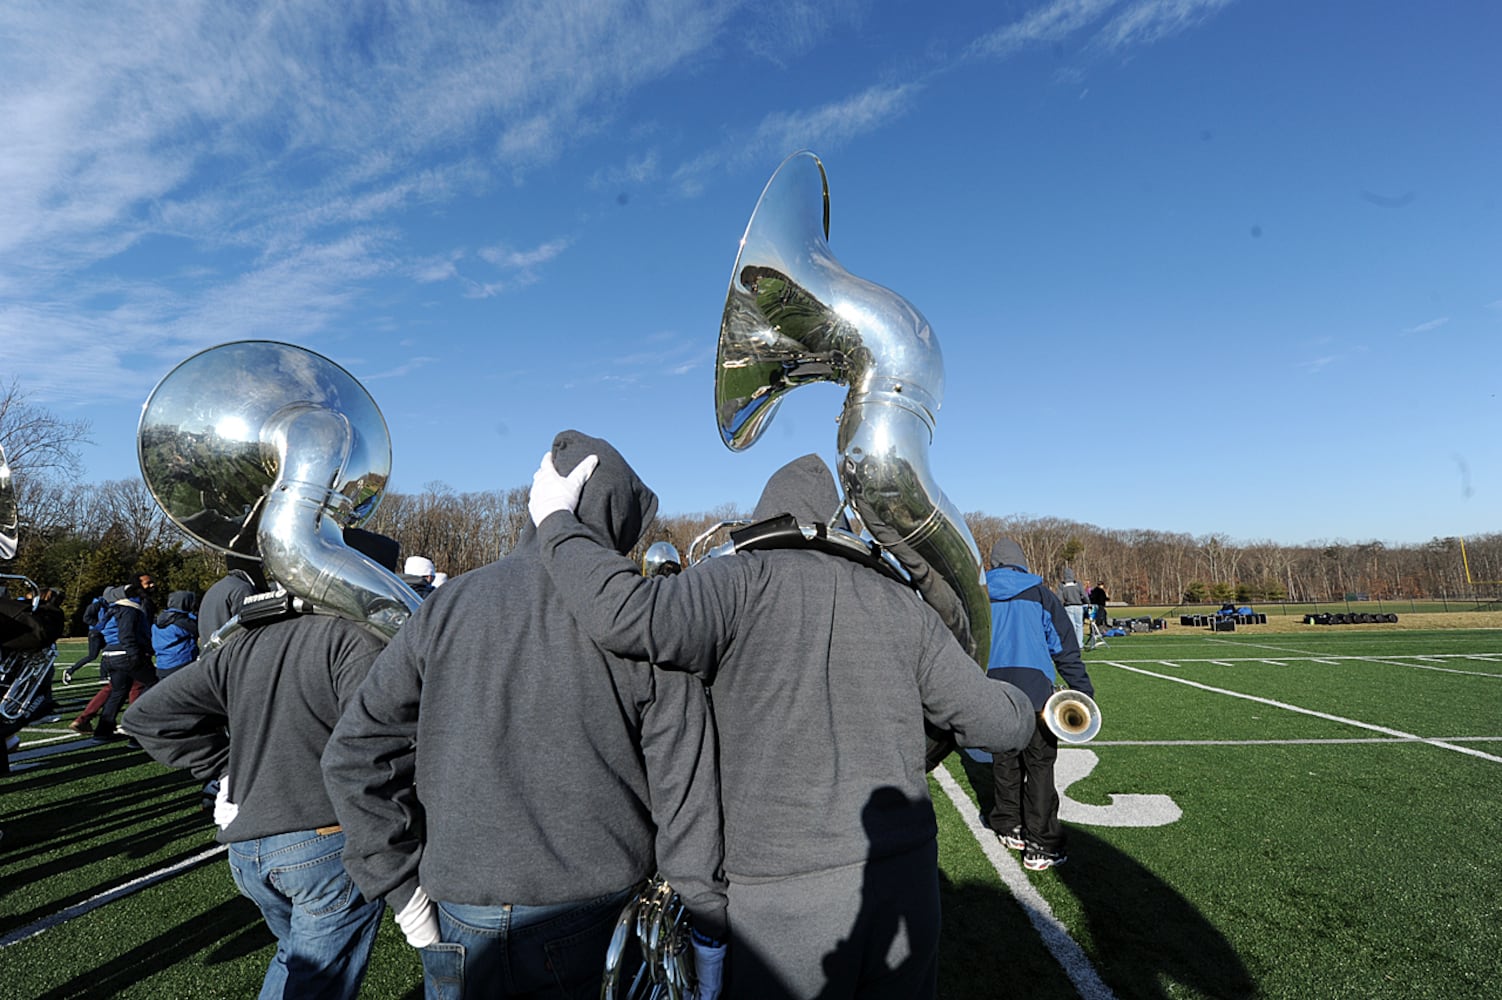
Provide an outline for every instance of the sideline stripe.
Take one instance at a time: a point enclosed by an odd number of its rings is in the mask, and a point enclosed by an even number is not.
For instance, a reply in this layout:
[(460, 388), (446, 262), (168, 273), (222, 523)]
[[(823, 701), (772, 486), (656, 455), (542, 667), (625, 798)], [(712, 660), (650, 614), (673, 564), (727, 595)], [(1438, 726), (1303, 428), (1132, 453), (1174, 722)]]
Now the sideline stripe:
[(1115, 1000), (1114, 994), (1100, 978), (1089, 959), (1052, 912), (1050, 907), (1033, 886), (1010, 851), (1002, 846), (996, 836), (980, 822), (977, 808), (960, 787), (946, 765), (941, 765), (931, 772), (961, 816), (985, 855), (1039, 933), (1049, 951), (1059, 963), (1083, 1000)]
[(1222, 694), (1373, 731), (1408, 740), (1420, 741), (1434, 746), (1502, 764), (1502, 757), (1432, 738), (1427, 738), (1391, 728), (1334, 715), (1262, 697), (1203, 684), (1194, 681), (1146, 670), (1115, 661), (1094, 661), (1147, 676), (1170, 681), (1214, 693)]
[[(1325, 656), (1329, 660), (1370, 662), (1390, 666), (1398, 666), (1442, 672), (1502, 679), (1502, 674), (1482, 671), (1470, 671), (1434, 666), (1421, 663), (1408, 663), (1399, 661), (1417, 659), (1432, 659), (1443, 660), (1453, 658), (1470, 659), (1472, 654), (1437, 654), (1429, 656), (1418, 654), (1385, 654), (1381, 655), (1351, 655)], [(1277, 652), (1314, 658), (1323, 655), (1264, 642), (1252, 642), (1213, 638), (1209, 641), (1240, 646), (1273, 650)], [(1327, 662), (1324, 658), (1314, 662)]]
[[(1432, 740), (1419, 737), (1366, 737), (1362, 738), (1299, 738), (1248, 740), (1217, 740), (1213, 739), (1193, 740), (1090, 740), (1091, 747), (1104, 746), (1129, 747), (1138, 746), (1230, 746), (1380, 744), (1425, 743)], [(1454, 743), (1477, 742), (1502, 742), (1502, 736), (1432, 737)]]
[(54, 927), (86, 914), (115, 900), (134, 893), (203, 863), (227, 850), (227, 844), (217, 846), (169, 866), (147, 874), (92, 897), (8, 934), (0, 938), (0, 949), (26, 940)]

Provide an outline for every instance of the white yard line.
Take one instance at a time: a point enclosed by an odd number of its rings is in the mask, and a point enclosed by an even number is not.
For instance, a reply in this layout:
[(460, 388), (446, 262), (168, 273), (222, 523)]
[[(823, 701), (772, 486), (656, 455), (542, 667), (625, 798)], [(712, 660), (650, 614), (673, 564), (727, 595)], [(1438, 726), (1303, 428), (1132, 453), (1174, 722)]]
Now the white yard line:
[(1305, 738), (1234, 740), (1091, 740), (1090, 747), (1107, 746), (1129, 747), (1136, 746), (1230, 746), (1378, 744), (1425, 743), (1435, 739), (1453, 743), (1502, 742), (1502, 736), (1470, 736), (1425, 738), (1409, 737), (1321, 738)]
[(960, 787), (946, 765), (941, 765), (931, 772), (964, 820), (971, 833), (1004, 883), (1026, 913), (1052, 955), (1059, 963), (1083, 1000), (1114, 1000), (1114, 994), (1100, 978), (1089, 959), (1052, 912), (1050, 907), (1033, 886), (1011, 852), (1001, 845), (995, 834), (981, 823), (977, 808)]
[(115, 900), (134, 893), (196, 866), (226, 851), (226, 845), (218, 845), (210, 849), (166, 867), (139, 877), (105, 892), (97, 894), (81, 902), (12, 932), (0, 938), (0, 949), (28, 939), (54, 927), (86, 914)]
[(1502, 763), (1502, 757), (1497, 756), (1441, 740), (1426, 738), (1399, 730), (1301, 707), (1288, 703), (1203, 684), (1190, 680), (1143, 669), (1117, 661), (1104, 660), (1093, 662), (1108, 664), (1124, 670), (1193, 687), (1198, 689), (1255, 702), (1404, 739), (1423, 742), (1436, 747), (1496, 762)]

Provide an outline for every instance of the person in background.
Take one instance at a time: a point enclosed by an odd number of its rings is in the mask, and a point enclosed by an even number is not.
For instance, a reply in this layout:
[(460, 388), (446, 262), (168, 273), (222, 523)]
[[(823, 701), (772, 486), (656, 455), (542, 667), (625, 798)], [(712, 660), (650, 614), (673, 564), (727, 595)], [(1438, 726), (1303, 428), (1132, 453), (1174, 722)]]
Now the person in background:
[(432, 560), (422, 556), (411, 556), (406, 558), (401, 579), (408, 584), (419, 597), (425, 599), (432, 594), (435, 585), (436, 567)]
[[(606, 650), (690, 673), (710, 683), (720, 741), (730, 928), (734, 936), (728, 995), (746, 1000), (791, 997), (933, 997), (937, 990), (940, 907), (937, 829), (925, 768), (925, 720), (953, 733), (958, 743), (1002, 752), (1025, 745), (1033, 727), (1028, 697), (1011, 685), (989, 681), (913, 587), (863, 562), (797, 543), (704, 560), (684, 573), (643, 577), (631, 560), (600, 544), (588, 521), (572, 513), (598, 501), (588, 459), (595, 444), (565, 431), (534, 477), (529, 510), (538, 530), (543, 563), (580, 627)], [(753, 515), (758, 522), (789, 514), (801, 524), (828, 527), (841, 511), (833, 474), (818, 455), (807, 455), (779, 469), (768, 481)]]
[[(179, 669), (146, 693), (128, 711), (124, 720), (145, 751), (162, 765), (189, 770), (199, 780), (220, 779), (215, 814), (219, 841), (229, 845), (229, 866), (237, 888), (258, 907), (278, 943), (260, 991), (260, 998), (355, 998), (359, 993), (384, 907), (380, 899), (361, 895), (343, 864), (345, 840), (321, 777), (320, 762), (330, 732), (382, 649), (382, 639), (358, 623), (330, 615), (296, 615), (247, 625), (188, 669)], [(347, 530), (346, 543), (394, 571), (396, 546), (390, 538)]]
[[(103, 625), (108, 616), (109, 602), (102, 594), (92, 599), (84, 611), (83, 620), (87, 628), (88, 650), (87, 655), (64, 670), (62, 678), (64, 684), (69, 685), (80, 668), (93, 661), (102, 653), (106, 642), (103, 631)], [(101, 679), (105, 679), (102, 661), (99, 669)]]
[[(107, 741), (115, 738), (116, 719), (128, 696), (136, 697), (157, 683), (152, 661), (151, 623), (142, 610), (146, 597), (139, 582), (126, 586), (123, 597), (112, 605), (114, 632), (102, 655), (109, 681), (108, 693), (99, 711), (99, 720), (92, 733), (97, 740)], [(80, 732), (79, 723), (87, 724), (88, 708), (85, 713), (71, 723), (70, 728)]]
[(1058, 595), (1064, 606), (1075, 635), (1077, 647), (1083, 648), (1085, 643), (1084, 619), (1084, 606), (1087, 602), (1086, 590), (1076, 581), (1072, 568), (1065, 567)]
[(1028, 572), (1022, 549), (1014, 539), (1002, 538), (992, 546), (986, 579), (992, 614), (992, 643), (987, 675), (1014, 685), (1026, 692), (1035, 710), (1033, 732), (1025, 748), (993, 755), (994, 805), (986, 822), (1006, 847), (1023, 852), (1023, 866), (1030, 870), (1044, 870), (1065, 862), (1065, 833), (1058, 819), (1059, 800), (1053, 777), (1059, 741), (1043, 720), (1041, 711), (1054, 689), (1057, 676), (1062, 675), (1071, 688), (1093, 697), (1094, 690), (1082, 660), (1070, 617), (1060, 599), (1044, 586), (1041, 577)]
[(157, 614), (152, 627), (152, 644), (156, 659), (156, 675), (158, 680), (164, 680), (174, 671), (197, 659), (199, 650), (196, 609), (197, 597), (192, 591), (174, 591), (168, 597), (168, 608)]
[[(348, 840), (346, 863), (364, 894), (388, 901), (409, 943), (420, 949), (430, 998), (451, 983), (456, 997), (597, 997), (612, 929), (624, 905), (655, 870), (677, 890), (691, 917), (700, 1000), (713, 1000), (725, 954), (725, 907), (713, 723), (704, 689), (695, 679), (605, 652), (582, 633), (539, 562), (536, 533), (529, 523), (510, 555), (457, 577), (427, 599), (381, 655), (333, 733), (323, 760), (324, 779)], [(656, 511), (658, 499), (603, 440), (580, 443), (602, 456), (598, 481), (579, 512), (589, 531), (621, 553), (636, 545)]]
[(1095, 612), (1093, 618), (1099, 631), (1103, 633), (1109, 626), (1109, 619), (1107, 610), (1108, 596), (1103, 581), (1097, 580), (1094, 585), (1089, 591), (1089, 600)]
[(241, 555), (227, 555), (226, 560), (228, 569), (223, 577), (210, 586), (199, 603), (198, 624), (200, 640), (206, 643), (214, 633), (239, 612), (247, 596), (267, 589), (259, 561)]

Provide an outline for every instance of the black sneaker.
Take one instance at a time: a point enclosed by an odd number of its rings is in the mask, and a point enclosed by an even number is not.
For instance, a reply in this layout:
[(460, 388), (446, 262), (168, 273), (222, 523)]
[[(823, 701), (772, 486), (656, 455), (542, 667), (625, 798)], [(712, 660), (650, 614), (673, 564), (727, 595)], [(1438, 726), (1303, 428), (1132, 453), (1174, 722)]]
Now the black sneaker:
[(1067, 856), (1061, 852), (1048, 851), (1035, 845), (1029, 845), (1023, 854), (1023, 867), (1032, 871), (1043, 871), (1061, 864), (1067, 860)]
[(1010, 831), (996, 834), (1003, 846), (1015, 851), (1022, 851), (1027, 847), (1024, 830), (1020, 825), (1012, 826)]

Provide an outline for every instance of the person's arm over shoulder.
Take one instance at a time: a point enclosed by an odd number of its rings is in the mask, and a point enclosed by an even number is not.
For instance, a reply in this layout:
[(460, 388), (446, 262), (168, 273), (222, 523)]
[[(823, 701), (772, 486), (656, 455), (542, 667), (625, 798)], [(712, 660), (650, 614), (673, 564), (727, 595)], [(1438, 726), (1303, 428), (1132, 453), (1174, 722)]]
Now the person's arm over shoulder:
[(371, 664), (363, 680), (351, 694), (325, 748), (322, 763), (325, 787), (345, 835), (344, 865), (366, 898), (384, 898), (399, 912), (417, 889), (424, 817), (415, 789), (415, 743), (422, 686), (422, 666), (419, 623), (416, 618), (409, 620), (388, 647)]
[(600, 543), (572, 513), (560, 511), (547, 516), (538, 529), (542, 564), (583, 631), (603, 648), (618, 655), (648, 660), (664, 668), (686, 670), (709, 678), (734, 634), (743, 578), (731, 561), (735, 557), (707, 560), (675, 576), (644, 578), (634, 562)]
[(1022, 690), (1007, 682), (990, 679), (966, 653), (935, 614), (927, 616), (928, 631), (918, 672), (918, 681), (925, 717), (930, 723), (953, 733), (958, 744), (996, 753), (1020, 749), (1028, 743), (1034, 730), (1036, 717), (1030, 699)]
[(726, 885), (723, 873), (722, 816), (713, 717), (702, 682), (686, 673), (653, 669), (655, 697), (643, 713), (641, 742), (650, 790), (651, 809), (657, 830), (656, 853), (659, 873), (677, 890), (700, 933), (722, 941), (726, 936)]
[(215, 653), (205, 657), (194, 670), (178, 670), (165, 680), (150, 687), (126, 710), (122, 724), (153, 759), (169, 767), (187, 769), (199, 780), (212, 780), (226, 773), (229, 759), (228, 714), (220, 657)]

